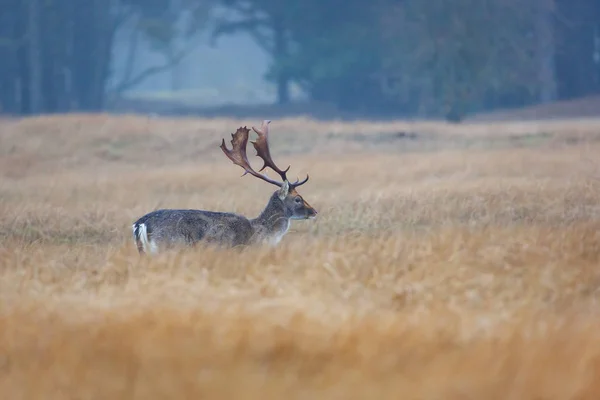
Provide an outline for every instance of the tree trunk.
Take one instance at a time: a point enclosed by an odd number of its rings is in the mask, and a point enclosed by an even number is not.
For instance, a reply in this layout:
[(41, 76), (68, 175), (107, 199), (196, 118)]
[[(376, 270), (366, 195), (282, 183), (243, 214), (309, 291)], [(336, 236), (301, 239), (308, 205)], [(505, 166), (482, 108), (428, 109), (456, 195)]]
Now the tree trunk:
[(558, 0), (559, 12), (562, 22), (560, 26), (560, 50), (557, 56), (558, 91), (561, 99), (567, 99), (585, 96), (596, 93), (600, 90), (599, 84), (594, 81), (597, 68), (593, 58), (595, 17), (594, 13), (596, 6), (592, 0)]
[(96, 24), (95, 34), (97, 38), (97, 44), (98, 50), (94, 58), (95, 71), (93, 85), (93, 90), (91, 102), (92, 109), (98, 111), (102, 110), (104, 106), (106, 90), (106, 85), (110, 72), (110, 63), (112, 50), (117, 27), (116, 22), (112, 16), (112, 11), (110, 7), (114, 6), (113, 2), (108, 3), (104, 0), (96, 0), (94, 4), (96, 12), (95, 15)]
[(29, 82), (29, 113), (36, 114), (42, 112), (41, 70), (41, 62), (40, 37), (39, 27), (40, 21), (40, 7), (39, 0), (29, 0), (27, 9), (28, 21), (27, 25), (28, 41)]
[(288, 104), (290, 100), (289, 91), (289, 79), (284, 73), (279, 73), (277, 77), (277, 100), (278, 104), (282, 105), (284, 104)]
[(20, 40), (25, 34), (26, 27), (24, 23), (23, 13), (24, 9), (23, 4), (5, 3), (0, 6), (0, 12), (4, 17), (4, 23), (0, 24), (0, 37), (5, 43), (0, 49), (0, 114), (19, 114), (23, 112), (21, 101), (22, 95), (20, 86), (22, 86), (20, 80), (23, 73), (19, 50), (23, 46), (20, 46)]
[(600, 1), (596, 1), (595, 7), (593, 12), (595, 24), (594, 25), (594, 46), (593, 57), (595, 69), (594, 83), (596, 88), (598, 88), (598, 92), (600, 92)]
[(289, 87), (289, 76), (285, 68), (282, 67), (282, 63), (284, 63), (288, 56), (288, 46), (285, 27), (279, 18), (274, 18), (273, 24), (274, 46), (273, 53), (276, 72), (275, 82), (277, 87), (277, 101), (279, 105), (288, 104), (290, 100)]
[(111, 13), (105, 1), (76, 2), (72, 42), (72, 55), (70, 64), (71, 72), (71, 82), (77, 108), (84, 111), (97, 111), (102, 110), (104, 104), (105, 84), (109, 70), (109, 62), (112, 43), (113, 27), (113, 22), (110, 17)]
[(68, 10), (74, 1), (64, 0), (60, 2), (40, 2), (40, 6), (45, 5), (40, 23), (40, 31), (41, 55), (43, 62), (41, 72), (41, 81), (43, 97), (43, 111), (52, 113), (69, 111), (67, 95), (65, 85), (65, 69), (68, 65), (67, 54), (67, 47), (68, 37), (66, 33), (70, 20)]
[(535, 19), (535, 27), (537, 39), (537, 49), (540, 71), (539, 69), (540, 88), (539, 99), (540, 103), (549, 103), (557, 100), (557, 88), (555, 62), (555, 48), (553, 26), (553, 15), (550, 6), (549, 0), (538, 0), (538, 7)]

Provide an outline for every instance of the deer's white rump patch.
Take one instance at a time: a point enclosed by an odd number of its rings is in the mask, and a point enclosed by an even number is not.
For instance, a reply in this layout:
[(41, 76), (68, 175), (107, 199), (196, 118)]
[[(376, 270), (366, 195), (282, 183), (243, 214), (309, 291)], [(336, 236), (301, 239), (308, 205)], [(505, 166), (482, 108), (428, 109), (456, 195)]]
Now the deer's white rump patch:
[(156, 253), (158, 249), (155, 243), (148, 239), (147, 227), (145, 223), (140, 224), (133, 224), (132, 227), (134, 239), (138, 245), (140, 244), (143, 251), (147, 253)]

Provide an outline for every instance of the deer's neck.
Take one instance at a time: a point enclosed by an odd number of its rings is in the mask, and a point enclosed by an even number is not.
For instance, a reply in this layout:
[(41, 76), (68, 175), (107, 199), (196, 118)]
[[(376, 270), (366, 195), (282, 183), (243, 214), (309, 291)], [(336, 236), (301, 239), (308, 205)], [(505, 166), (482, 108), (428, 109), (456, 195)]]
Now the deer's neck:
[(280, 241), (287, 232), (290, 226), (290, 217), (287, 213), (283, 202), (279, 198), (275, 192), (271, 197), (267, 205), (258, 217), (250, 221), (254, 229), (254, 239), (259, 242), (265, 242), (275, 246)]

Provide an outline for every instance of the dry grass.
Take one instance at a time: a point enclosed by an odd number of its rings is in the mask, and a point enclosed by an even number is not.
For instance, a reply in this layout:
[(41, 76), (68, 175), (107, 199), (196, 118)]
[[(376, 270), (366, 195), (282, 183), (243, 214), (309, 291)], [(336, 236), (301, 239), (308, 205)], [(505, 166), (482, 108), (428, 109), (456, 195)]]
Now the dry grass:
[(238, 126), (260, 121), (147, 119), (131, 116), (79, 115), (4, 121), (0, 125), (0, 395), (6, 399), (305, 398), (397, 398), (442, 399), (591, 399), (600, 397), (600, 304), (600, 121), (475, 125), (451, 125), (424, 123), (320, 123), (302, 119), (272, 122), (274, 158), (300, 176), (309, 171), (312, 179), (300, 191), (320, 213), (318, 220), (295, 223), (278, 248), (229, 252), (203, 248), (141, 260), (131, 241), (130, 223), (155, 207), (189, 207), (239, 212), (251, 216), (260, 212), (273, 188), (250, 177), (240, 178), (241, 170), (227, 161), (216, 145)]

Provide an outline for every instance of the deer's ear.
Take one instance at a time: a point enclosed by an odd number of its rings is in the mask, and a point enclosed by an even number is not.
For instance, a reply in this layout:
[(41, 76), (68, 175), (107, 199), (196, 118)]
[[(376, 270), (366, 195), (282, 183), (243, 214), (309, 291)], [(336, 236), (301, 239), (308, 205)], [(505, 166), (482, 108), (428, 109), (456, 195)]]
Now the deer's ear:
[(278, 192), (278, 197), (282, 200), (283, 200), (287, 197), (289, 190), (289, 183), (286, 179)]

